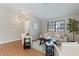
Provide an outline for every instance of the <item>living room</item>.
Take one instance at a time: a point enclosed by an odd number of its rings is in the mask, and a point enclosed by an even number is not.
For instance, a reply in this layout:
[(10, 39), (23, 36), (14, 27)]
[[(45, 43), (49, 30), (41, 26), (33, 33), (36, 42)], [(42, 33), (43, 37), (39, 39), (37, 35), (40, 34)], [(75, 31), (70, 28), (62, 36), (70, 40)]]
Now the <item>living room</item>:
[[(71, 27), (66, 24), (70, 24), (69, 21), (69, 19), (72, 20), (74, 19), (76, 22), (77, 20), (76, 25), (79, 20), (79, 4), (77, 3), (65, 3), (67, 4), (63, 3), (18, 3), (20, 4), (16, 3), (3, 3), (1, 4), (0, 5), (0, 55), (7, 55), (5, 56), (10, 55), (8, 56), (12, 55), (13, 56), (17, 55), (21, 56), (19, 55), (26, 56), (45, 56), (46, 52), (45, 48), (46, 48), (44, 44), (45, 44), (45, 41), (41, 46), (40, 43), (42, 41), (40, 41), (42, 37), (46, 38), (50, 38), (50, 36), (56, 37), (58, 42), (57, 43), (61, 46), (57, 46), (55, 43), (55, 47), (54, 50), (56, 50), (52, 52), (53, 55), (53, 52), (55, 56), (61, 56), (59, 55), (64, 56), (65, 54), (65, 56), (69, 55), (67, 56), (71, 56), (75, 55), (73, 56), (79, 55), (79, 50), (78, 52), (79, 47), (79, 43), (78, 45), (79, 39), (78, 41), (79, 37), (79, 34), (76, 34), (73, 36), (73, 32), (77, 32), (78, 33), (78, 30), (74, 31), (72, 31), (66, 28), (70, 27), (71, 29)], [(31, 40), (31, 48), (29, 49), (24, 49), (24, 45), (25, 43), (24, 38), (27, 38), (27, 35)], [(67, 51), (65, 50), (69, 51), (69, 53), (64, 51)], [(62, 39), (60, 38), (58, 37), (62, 37)], [(47, 55), (49, 55), (48, 53), (47, 51)], [(61, 49), (59, 48), (62, 47)], [(75, 47), (77, 48), (74, 48)], [(52, 49), (53, 51), (53, 48)]]

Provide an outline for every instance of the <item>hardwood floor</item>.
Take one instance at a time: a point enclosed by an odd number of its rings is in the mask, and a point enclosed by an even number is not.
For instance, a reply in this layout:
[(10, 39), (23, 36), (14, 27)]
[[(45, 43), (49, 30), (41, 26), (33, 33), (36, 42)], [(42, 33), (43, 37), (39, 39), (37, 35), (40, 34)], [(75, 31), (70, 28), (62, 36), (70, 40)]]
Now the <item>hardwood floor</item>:
[(23, 49), (22, 45), (20, 40), (18, 41), (12, 42), (0, 45), (0, 56), (44, 56), (44, 54), (34, 49)]

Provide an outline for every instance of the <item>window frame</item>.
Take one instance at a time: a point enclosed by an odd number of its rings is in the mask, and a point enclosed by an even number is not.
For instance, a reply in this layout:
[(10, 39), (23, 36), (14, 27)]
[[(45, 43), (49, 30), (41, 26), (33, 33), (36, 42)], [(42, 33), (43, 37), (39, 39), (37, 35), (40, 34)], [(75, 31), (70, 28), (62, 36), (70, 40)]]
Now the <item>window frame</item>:
[[(47, 32), (49, 32), (48, 28), (49, 30), (49, 23), (51, 23), (55, 22), (54, 28), (55, 26), (55, 32), (65, 32), (65, 20), (56, 20), (58, 21), (48, 21), (47, 24)], [(64, 23), (64, 30), (62, 31), (58, 30), (60, 31), (57, 31), (56, 26), (56, 22), (62, 22), (63, 21)], [(52, 27), (54, 26), (52, 25), (51, 25)], [(51, 30), (51, 32), (52, 32), (52, 31)]]

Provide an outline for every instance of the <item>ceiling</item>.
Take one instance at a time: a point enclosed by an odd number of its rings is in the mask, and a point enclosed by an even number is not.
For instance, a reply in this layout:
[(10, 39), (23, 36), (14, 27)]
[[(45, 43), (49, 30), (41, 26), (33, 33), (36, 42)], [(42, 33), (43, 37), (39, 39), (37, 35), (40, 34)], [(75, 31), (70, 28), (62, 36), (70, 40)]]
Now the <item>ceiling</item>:
[(44, 19), (48, 18), (61, 16), (72, 15), (79, 14), (79, 4), (77, 3), (72, 4), (64, 3), (3, 3), (5, 4), (1, 4), (15, 11), (21, 10), (25, 13), (27, 13), (25, 14), (29, 13), (39, 18)]

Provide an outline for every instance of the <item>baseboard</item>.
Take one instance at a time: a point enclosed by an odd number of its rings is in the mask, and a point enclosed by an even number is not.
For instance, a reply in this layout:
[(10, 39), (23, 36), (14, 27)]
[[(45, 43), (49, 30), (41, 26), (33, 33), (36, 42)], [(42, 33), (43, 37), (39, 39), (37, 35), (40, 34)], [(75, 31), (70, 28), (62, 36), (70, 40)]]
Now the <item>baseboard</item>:
[(22, 40), (19, 38), (17, 39), (11, 40), (3, 42), (0, 42), (0, 44), (3, 44), (13, 42), (18, 40)]

